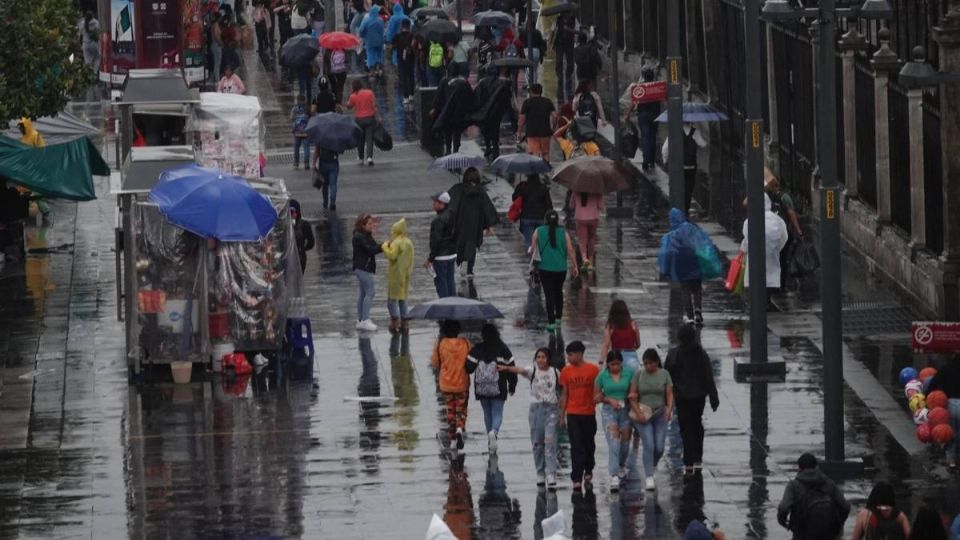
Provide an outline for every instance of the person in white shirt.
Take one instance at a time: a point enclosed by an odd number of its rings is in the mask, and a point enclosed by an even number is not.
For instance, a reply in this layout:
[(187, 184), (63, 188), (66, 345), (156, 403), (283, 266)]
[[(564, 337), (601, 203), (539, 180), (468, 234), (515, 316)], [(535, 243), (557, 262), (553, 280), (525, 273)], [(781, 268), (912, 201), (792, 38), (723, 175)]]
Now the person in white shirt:
[[(693, 192), (696, 186), (697, 170), (697, 155), (698, 149), (706, 147), (706, 141), (692, 124), (686, 123), (683, 126), (684, 139), (683, 150), (684, 189), (685, 201), (682, 211), (688, 212), (692, 201)], [(669, 164), (669, 137), (664, 143), (661, 150), (661, 154), (665, 164)]]

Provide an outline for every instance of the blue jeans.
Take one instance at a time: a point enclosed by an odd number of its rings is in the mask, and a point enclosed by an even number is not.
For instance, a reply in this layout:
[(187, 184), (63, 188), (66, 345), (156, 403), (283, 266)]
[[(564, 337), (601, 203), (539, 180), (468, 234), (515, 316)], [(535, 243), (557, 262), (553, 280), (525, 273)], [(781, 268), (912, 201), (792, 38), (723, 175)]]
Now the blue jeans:
[(538, 74), (540, 63), (540, 51), (541, 50), (534, 48), (529, 59), (535, 64), (527, 69), (527, 82), (528, 86), (538, 83)]
[(324, 181), (322, 191), (323, 205), (326, 209), (329, 206), (335, 206), (336, 202), (338, 186), (339, 161), (329, 161), (318, 159), (317, 164), (318, 172)]
[(638, 356), (636, 350), (632, 350), (618, 349), (621, 354), (623, 361), (623, 367), (628, 368), (635, 373), (638, 373), (640, 368)]
[(529, 249), (532, 240), (532, 236), (537, 227), (541, 226), (543, 223), (543, 219), (527, 219), (521, 218), (519, 222), (519, 229), (524, 239), (524, 248)]
[(211, 47), (210, 47), (213, 65), (212, 66), (213, 77), (214, 83), (220, 82), (219, 81), (221, 73), (220, 67), (221, 67), (223, 48), (214, 41), (211, 41)]
[[(603, 404), (601, 410), (604, 432), (608, 446), (608, 472), (611, 477), (618, 475), (621, 468), (626, 466), (629, 451), (630, 439), (622, 436), (622, 431), (630, 429), (632, 422), (629, 417), (629, 407), (625, 406), (617, 410), (607, 404)], [(615, 438), (612, 431), (615, 427), (621, 435)]]
[(505, 400), (497, 398), (479, 398), (482, 408), (484, 416), (484, 422), (486, 430), (489, 434), (490, 431), (499, 432), (502, 424), (503, 411)]
[(311, 72), (309, 67), (302, 67), (297, 69), (298, 87), (299, 94), (304, 95), (307, 103), (310, 103), (312, 99), (312, 81)]
[(406, 300), (389, 299), (387, 304), (389, 313), (391, 318), (398, 318), (403, 319), (407, 318), (407, 309)]
[(656, 154), (656, 130), (655, 115), (644, 113), (637, 113), (637, 123), (640, 133), (640, 146), (643, 156), (643, 164), (650, 166), (654, 165)]
[(436, 275), (434, 279), (436, 290), (439, 298), (456, 296), (455, 267), (455, 259), (447, 260), (434, 260), (432, 264)]
[(640, 436), (642, 443), (642, 460), (646, 477), (649, 478), (654, 474), (656, 467), (664, 452), (668, 424), (662, 410), (645, 423), (636, 423), (635, 426)]
[[(955, 434), (960, 433), (960, 398), (953, 398), (948, 400), (948, 410), (950, 414), (950, 420), (949, 425), (952, 427)], [(955, 435), (953, 440), (945, 446), (947, 462), (954, 461), (960, 464), (960, 446)]]
[(375, 294), (375, 290), (373, 274), (356, 268), (354, 271), (357, 277), (359, 286), (357, 305), (358, 321), (368, 320), (370, 316), (370, 310), (373, 298)]
[(530, 403), (528, 418), (534, 457), (537, 474), (555, 477), (558, 467), (558, 448), (557, 431), (559, 420), (559, 405), (554, 403)]
[(301, 147), (305, 147), (305, 154), (303, 162), (307, 168), (309, 168), (310, 160), (310, 145), (305, 144), (306, 138), (294, 135), (294, 165), (298, 166), (300, 162)]

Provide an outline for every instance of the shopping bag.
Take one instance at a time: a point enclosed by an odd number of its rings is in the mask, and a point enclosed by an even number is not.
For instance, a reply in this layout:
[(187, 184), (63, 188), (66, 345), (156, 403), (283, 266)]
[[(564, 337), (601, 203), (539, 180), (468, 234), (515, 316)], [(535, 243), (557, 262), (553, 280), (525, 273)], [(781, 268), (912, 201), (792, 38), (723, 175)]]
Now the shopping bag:
[(746, 272), (741, 270), (737, 279), (736, 285), (733, 291), (734, 295), (742, 295), (744, 291), (745, 286)]
[(621, 154), (627, 159), (632, 159), (635, 155), (639, 146), (639, 136), (633, 123), (628, 121), (623, 126), (621, 129)]
[(373, 132), (374, 143), (377, 148), (382, 151), (390, 151), (393, 147), (393, 142), (392, 137), (380, 121), (378, 122)]
[(712, 243), (709, 245), (704, 245), (697, 249), (695, 253), (698, 261), (702, 280), (709, 280), (722, 276), (722, 264)]
[(235, 352), (235, 353), (224, 355), (221, 361), (222, 365), (222, 369), (225, 373), (228, 369), (232, 369), (236, 375), (243, 375), (251, 373), (253, 369), (243, 353)]
[(729, 270), (725, 282), (725, 286), (727, 290), (732, 292), (736, 289), (738, 281), (741, 279), (743, 271), (744, 253), (740, 252), (731, 262)]
[(507, 214), (507, 218), (512, 222), (516, 222), (520, 220), (522, 210), (523, 202), (523, 196), (519, 196), (515, 199), (514, 199), (508, 210)]
[(803, 238), (796, 247), (793, 252), (791, 274), (796, 277), (804, 277), (809, 275), (816, 271), (820, 266), (820, 258), (815, 246), (811, 240)]

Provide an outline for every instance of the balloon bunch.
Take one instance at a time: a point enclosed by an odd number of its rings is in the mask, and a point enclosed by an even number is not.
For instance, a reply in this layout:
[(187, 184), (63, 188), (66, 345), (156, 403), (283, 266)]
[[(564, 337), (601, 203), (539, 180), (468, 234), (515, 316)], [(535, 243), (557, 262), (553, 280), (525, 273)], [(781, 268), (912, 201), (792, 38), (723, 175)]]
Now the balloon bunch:
[(951, 442), (956, 434), (949, 424), (950, 416), (947, 407), (948, 398), (944, 392), (937, 390), (928, 392), (933, 377), (936, 373), (936, 369), (931, 367), (924, 368), (918, 373), (914, 367), (906, 367), (899, 372), (899, 382), (904, 385), (905, 396), (917, 426), (916, 437), (922, 442), (927, 443), (934, 442), (942, 445)]

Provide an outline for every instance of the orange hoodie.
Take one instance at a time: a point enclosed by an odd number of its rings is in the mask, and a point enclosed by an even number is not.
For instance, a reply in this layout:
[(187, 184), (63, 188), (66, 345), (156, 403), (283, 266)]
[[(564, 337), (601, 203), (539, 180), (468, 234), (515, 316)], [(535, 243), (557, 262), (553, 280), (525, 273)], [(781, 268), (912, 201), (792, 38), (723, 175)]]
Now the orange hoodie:
[(439, 369), (439, 387), (442, 392), (459, 393), (469, 391), (469, 378), (466, 368), (466, 362), (471, 346), (468, 340), (459, 337), (457, 338), (441, 338), (439, 342), (434, 348), (431, 360), (431, 366), (435, 369)]

